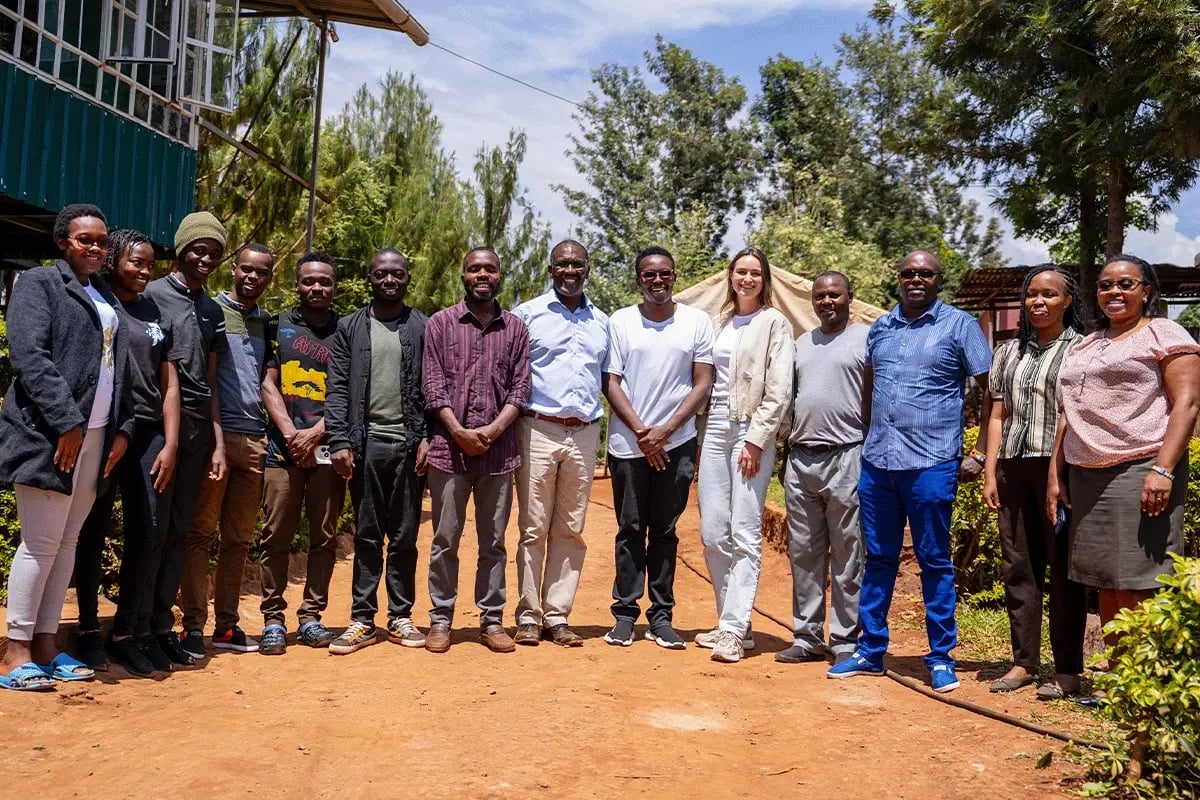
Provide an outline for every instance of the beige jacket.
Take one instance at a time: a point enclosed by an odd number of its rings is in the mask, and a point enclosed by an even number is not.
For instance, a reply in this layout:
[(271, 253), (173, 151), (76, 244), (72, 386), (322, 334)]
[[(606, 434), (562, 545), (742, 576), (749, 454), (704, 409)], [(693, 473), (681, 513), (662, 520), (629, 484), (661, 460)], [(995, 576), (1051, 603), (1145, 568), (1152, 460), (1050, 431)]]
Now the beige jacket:
[[(794, 362), (794, 344), (791, 324), (779, 310), (767, 307), (747, 325), (739, 329), (730, 364), (729, 411), (731, 420), (751, 422), (746, 440), (761, 448), (772, 447), (792, 401)], [(719, 333), (726, 320), (714, 319), (714, 326)], [(707, 404), (701, 421), (707, 422)]]

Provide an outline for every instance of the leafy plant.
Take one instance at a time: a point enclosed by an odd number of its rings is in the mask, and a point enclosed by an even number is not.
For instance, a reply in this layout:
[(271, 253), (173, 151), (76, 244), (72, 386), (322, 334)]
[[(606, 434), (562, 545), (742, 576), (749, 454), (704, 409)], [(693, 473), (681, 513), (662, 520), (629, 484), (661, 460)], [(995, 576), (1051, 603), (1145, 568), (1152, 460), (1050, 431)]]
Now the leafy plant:
[(1200, 798), (1200, 598), (1200, 560), (1173, 555), (1175, 574), (1158, 577), (1165, 589), (1135, 608), (1124, 610), (1105, 627), (1105, 633), (1119, 636), (1119, 645), (1109, 651), (1110, 671), (1097, 679), (1097, 686), (1106, 693), (1101, 712), (1128, 734), (1127, 745), (1113, 746), (1094, 767), (1096, 786), (1117, 790), (1126, 796), (1162, 798)]
[[(953, 511), (951, 526), (951, 540), (952, 556), (956, 572), (956, 582), (960, 595), (975, 605), (989, 605), (1003, 600), (1002, 567), (997, 516), (984, 502), (982, 494), (982, 479), (968, 483), (960, 483)], [(978, 436), (978, 427), (964, 429), (964, 445), (967, 453), (975, 447)]]

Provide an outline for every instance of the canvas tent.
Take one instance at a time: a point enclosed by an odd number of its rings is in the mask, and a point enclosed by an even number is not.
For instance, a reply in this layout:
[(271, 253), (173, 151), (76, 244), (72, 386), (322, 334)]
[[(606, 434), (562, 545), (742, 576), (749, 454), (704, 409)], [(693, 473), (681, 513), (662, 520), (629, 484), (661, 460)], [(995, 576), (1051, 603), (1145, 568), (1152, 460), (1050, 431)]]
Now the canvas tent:
[[(811, 302), (812, 281), (781, 269), (772, 267), (771, 273), (774, 304), (790, 321), (796, 336), (819, 326), (820, 322), (813, 310)], [(674, 299), (702, 310), (716, 318), (726, 297), (726, 272), (723, 268), (715, 274), (692, 286), (675, 294)], [(854, 299), (849, 310), (851, 320), (869, 324), (887, 312), (885, 310)]]

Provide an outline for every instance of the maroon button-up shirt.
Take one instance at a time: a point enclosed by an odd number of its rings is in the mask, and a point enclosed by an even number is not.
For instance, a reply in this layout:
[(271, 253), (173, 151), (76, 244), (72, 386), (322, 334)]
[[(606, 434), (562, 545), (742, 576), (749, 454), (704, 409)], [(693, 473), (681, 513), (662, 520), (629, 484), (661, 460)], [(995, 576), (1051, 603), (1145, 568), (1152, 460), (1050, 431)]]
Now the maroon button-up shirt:
[(506, 403), (523, 411), (528, 404), (531, 388), (528, 329), (519, 318), (497, 307), (498, 313), (486, 327), (469, 311), (465, 301), (433, 314), (426, 325), (423, 361), (423, 383), (426, 408), (434, 417), (428, 456), (429, 465), (444, 472), (461, 473), (500, 474), (514, 470), (521, 464), (515, 424), (509, 426), (483, 455), (469, 456), (459, 448), (436, 415), (440, 408), (449, 408), (465, 428), (477, 428), (493, 423)]

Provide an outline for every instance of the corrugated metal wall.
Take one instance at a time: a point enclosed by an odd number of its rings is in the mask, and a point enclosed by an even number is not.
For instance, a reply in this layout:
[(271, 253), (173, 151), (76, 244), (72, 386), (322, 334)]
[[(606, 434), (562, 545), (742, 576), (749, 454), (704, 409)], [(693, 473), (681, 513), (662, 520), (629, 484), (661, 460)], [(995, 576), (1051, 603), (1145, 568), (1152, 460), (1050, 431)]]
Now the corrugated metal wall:
[(195, 207), (196, 151), (72, 94), (5, 61), (0, 61), (0, 193), (55, 213), (64, 205), (73, 202), (92, 202), (105, 211), (112, 228), (131, 227), (143, 231), (159, 243), (170, 244), (180, 220)]

